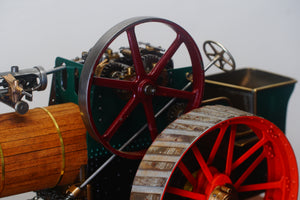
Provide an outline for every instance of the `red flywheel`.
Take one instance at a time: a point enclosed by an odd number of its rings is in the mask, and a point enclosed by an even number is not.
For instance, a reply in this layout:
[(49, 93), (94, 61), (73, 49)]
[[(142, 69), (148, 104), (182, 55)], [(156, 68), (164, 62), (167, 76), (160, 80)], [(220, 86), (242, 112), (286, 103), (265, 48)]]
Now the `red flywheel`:
[[(182, 28), (176, 24), (170, 21), (158, 18), (148, 17), (136, 17), (124, 21), (113, 27), (101, 37), (89, 53), (81, 74), (79, 89), (79, 103), (80, 109), (83, 115), (83, 119), (90, 135), (97, 141), (103, 144), (108, 150), (117, 155), (129, 158), (140, 158), (145, 154), (145, 150), (129, 151), (120, 150), (111, 144), (111, 137), (122, 137), (122, 135), (117, 136), (119, 129), (125, 121), (137, 107), (141, 104), (146, 116), (148, 127), (152, 140), (154, 140), (158, 134), (155, 116), (153, 109), (154, 106), (152, 100), (155, 96), (159, 96), (187, 100), (187, 111), (199, 106), (202, 98), (204, 83), (204, 76), (202, 60), (200, 53), (196, 44), (190, 35)], [(157, 23), (165, 25), (171, 29), (175, 34), (175, 38), (168, 49), (164, 53), (150, 72), (146, 72), (141, 55), (136, 32), (136, 28), (142, 24), (149, 24), (152, 23)], [(125, 80), (113, 78), (109, 78), (95, 75), (97, 67), (103, 58), (106, 51), (112, 42), (119, 38), (122, 33), (126, 34), (132, 57), (135, 76)], [(92, 102), (91, 97), (93, 86), (109, 88), (116, 90), (129, 91), (131, 95), (123, 108), (106, 130), (102, 132), (98, 130), (92, 114)], [(165, 67), (182, 44), (186, 46), (191, 61), (193, 74), (192, 90), (186, 91), (168, 87), (160, 84), (158, 80)]]

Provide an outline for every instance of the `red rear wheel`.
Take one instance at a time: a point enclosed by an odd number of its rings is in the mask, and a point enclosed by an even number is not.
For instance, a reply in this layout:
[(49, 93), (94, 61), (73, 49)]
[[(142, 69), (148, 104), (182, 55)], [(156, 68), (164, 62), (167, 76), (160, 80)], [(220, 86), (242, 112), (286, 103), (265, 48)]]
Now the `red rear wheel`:
[[(209, 106), (191, 111), (170, 124), (152, 144), (141, 163), (134, 181), (130, 200), (144, 199), (183, 200), (189, 199), (206, 200), (245, 199), (259, 194), (267, 200), (276, 200), (297, 199), (298, 187), (298, 176), (296, 160), (292, 149), (284, 134), (273, 124), (266, 120), (229, 107), (221, 106)], [(241, 129), (248, 130), (246, 134), (241, 133)], [(246, 140), (242, 140), (246, 136)]]
[[(111, 143), (111, 138), (116, 135), (118, 130), (139, 104), (143, 105), (148, 125), (149, 132), (153, 141), (158, 134), (153, 107), (155, 106), (152, 101), (153, 97), (158, 96), (168, 97), (182, 99), (188, 102), (186, 110), (190, 110), (199, 106), (202, 98), (204, 82), (204, 77), (202, 59), (200, 53), (196, 44), (192, 38), (183, 28), (172, 22), (163, 19), (147, 17), (138, 17), (129, 19), (118, 24), (104, 34), (90, 51), (81, 74), (79, 90), (79, 104), (83, 117), (84, 122), (90, 135), (96, 140), (101, 143), (114, 154), (129, 158), (141, 158), (145, 151), (122, 151), (115, 148)], [(173, 42), (148, 74), (145, 70), (139, 49), (137, 36), (135, 32), (136, 26), (151, 22), (159, 23), (167, 25), (174, 31), (176, 36)], [(128, 80), (124, 80), (95, 76), (95, 71), (105, 52), (111, 43), (123, 33), (126, 33), (131, 52), (135, 73), (135, 77)], [(126, 104), (104, 133), (97, 130), (95, 121), (92, 116), (91, 95), (93, 86), (98, 86), (121, 90), (123, 91), (127, 90), (132, 94)], [(193, 80), (192, 89), (188, 91), (184, 91), (160, 85), (158, 79), (173, 56), (181, 45), (185, 45), (191, 60), (193, 75)]]

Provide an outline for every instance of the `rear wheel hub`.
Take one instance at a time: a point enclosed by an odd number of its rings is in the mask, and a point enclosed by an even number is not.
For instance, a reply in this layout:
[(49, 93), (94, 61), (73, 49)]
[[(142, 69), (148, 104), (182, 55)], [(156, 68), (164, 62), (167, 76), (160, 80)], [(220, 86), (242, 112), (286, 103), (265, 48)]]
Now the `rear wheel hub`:
[(233, 186), (229, 184), (225, 184), (225, 185), (215, 187), (215, 188), (210, 195), (208, 200), (238, 200), (237, 193)]

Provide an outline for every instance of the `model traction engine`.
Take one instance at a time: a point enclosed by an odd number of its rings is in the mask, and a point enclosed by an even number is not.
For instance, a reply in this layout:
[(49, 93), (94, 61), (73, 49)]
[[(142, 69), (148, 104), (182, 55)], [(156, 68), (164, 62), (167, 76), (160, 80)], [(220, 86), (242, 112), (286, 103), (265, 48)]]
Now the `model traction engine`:
[[(210, 41), (204, 42), (204, 52), (211, 62), (204, 68), (200, 52), (192, 37), (180, 26), (168, 20), (150, 17), (136, 17), (121, 22), (106, 32), (88, 52), (83, 53), (82, 58), (71, 60), (58, 57), (53, 70), (47, 72), (41, 67), (23, 70), (15, 66), (9, 72), (1, 73), (0, 92), (0, 100), (15, 109), (15, 113), (1, 114), (0, 119), (0, 154), (1, 172), (0, 193), (2, 197), (35, 190), (38, 195), (33, 199), (121, 199), (142, 200), (175, 199), (179, 200), (194, 199), (212, 200), (245, 199), (260, 195), (265, 199), (296, 200), (298, 195), (298, 171), (295, 157), (292, 149), (284, 134), (287, 103), (296, 81), (290, 78), (250, 68), (235, 70), (235, 62), (228, 50), (218, 42)], [(174, 38), (166, 50), (147, 43), (139, 42), (139, 28), (151, 24), (164, 25), (173, 32)], [(47, 88), (47, 74), (53, 74), (49, 107), (30, 109), (24, 98), (31, 101), (33, 92)], [(178, 69), (172, 57), (183, 46), (186, 50), (191, 66)], [(125, 36), (129, 47), (123, 47), (116, 53), (112, 47), (115, 41)], [(204, 77), (204, 72), (214, 65), (226, 72)]]

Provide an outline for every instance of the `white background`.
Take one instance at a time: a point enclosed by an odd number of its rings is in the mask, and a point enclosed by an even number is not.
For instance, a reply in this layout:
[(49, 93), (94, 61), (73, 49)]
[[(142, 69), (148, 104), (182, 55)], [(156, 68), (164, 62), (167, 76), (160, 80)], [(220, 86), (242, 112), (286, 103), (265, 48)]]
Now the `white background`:
[[(191, 0), (187, 1), (171, 0), (153, 0), (149, 1), (135, 0), (122, 1), (110, 0), (105, 1), (47, 0), (0, 0), (0, 72), (8, 71), (12, 65), (17, 65), (24, 69), (39, 65), (49, 69), (54, 65), (55, 58), (59, 56), (67, 58), (73, 58), (93, 46), (100, 36), (112, 26), (125, 19), (136, 16), (154, 16), (168, 19), (184, 27), (192, 36), (202, 52), (202, 43), (209, 39), (219, 41), (230, 50), (234, 57), (238, 68), (247, 67), (253, 67), (277, 73), (300, 80), (300, 49), (300, 0), (253, 0), (249, 1), (237, 0)], [(299, 118), (300, 94), (297, 84), (289, 103), (288, 110), (286, 133), (292, 145), (299, 160), (300, 156), (300, 137), (298, 133), (300, 128)], [(34, 101), (31, 107), (38, 106), (47, 106), (49, 90), (34, 94)], [(0, 113), (12, 111), (6, 105), (0, 103)], [(23, 195), (20, 199), (27, 199)], [(10, 199), (18, 199), (16, 196)], [(205, 63), (209, 62), (204, 58)]]

